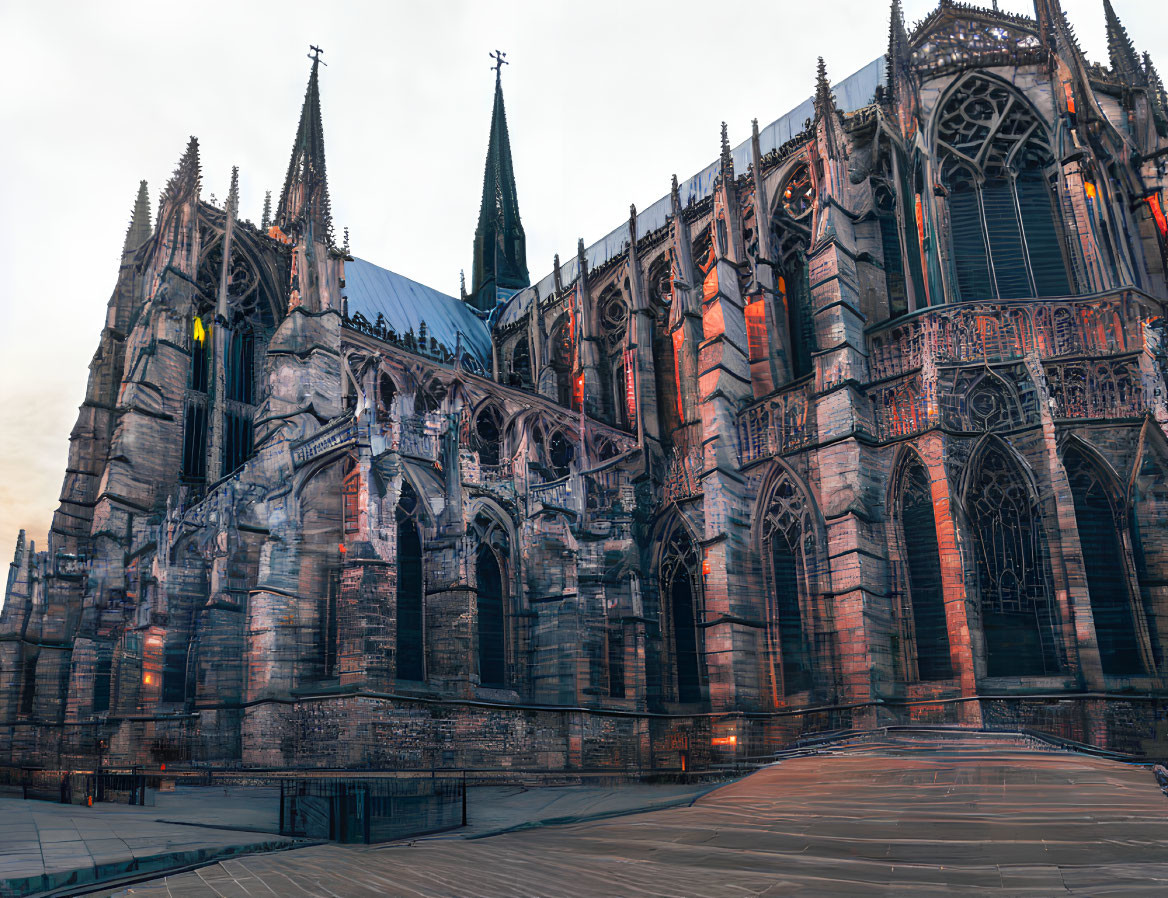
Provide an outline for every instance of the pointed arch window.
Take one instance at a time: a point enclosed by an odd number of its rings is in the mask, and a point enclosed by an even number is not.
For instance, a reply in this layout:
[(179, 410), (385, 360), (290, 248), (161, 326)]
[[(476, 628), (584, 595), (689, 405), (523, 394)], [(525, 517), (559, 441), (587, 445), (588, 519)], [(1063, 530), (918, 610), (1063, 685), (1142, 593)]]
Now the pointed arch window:
[(506, 621), (502, 572), (498, 557), (490, 546), (483, 545), (479, 548), (476, 558), (478, 662), (480, 683), (484, 686), (500, 688), (506, 686)]
[(666, 649), (672, 661), (672, 682), (678, 702), (689, 703), (699, 702), (703, 699), (704, 667), (704, 649), (699, 624), (702, 619), (702, 592), (699, 580), (700, 564), (697, 548), (685, 528), (679, 524), (674, 526), (665, 544), (660, 569), (660, 583), (665, 622)]
[(532, 384), (532, 366), (529, 340), (527, 334), (521, 334), (514, 344), (511, 360), (511, 375), (509, 379), (512, 385), (528, 387)]
[(945, 679), (952, 676), (952, 669), (933, 502), (928, 474), (923, 464), (915, 458), (904, 467), (900, 500), (900, 516), (907, 571), (907, 588), (910, 600), (918, 678), (923, 681)]
[(200, 317), (196, 316), (192, 320), (191, 365), (190, 387), (192, 391), (203, 393), (208, 392), (210, 342), (207, 338), (208, 334)]
[(513, 679), (521, 670), (519, 644), (523, 635), (512, 615), (508, 571), (511, 541), (508, 530), (502, 519), (484, 509), (475, 516), (469, 535), (474, 549), (476, 661), (480, 684), (485, 687), (500, 688), (515, 686)]
[(895, 318), (908, 312), (908, 297), (895, 195), (887, 184), (880, 183), (875, 190), (874, 201), (880, 233), (886, 287), (889, 303), (889, 316)]
[(550, 366), (556, 378), (557, 402), (563, 407), (574, 407), (574, 393), (572, 379), (574, 348), (573, 324), (569, 316), (564, 316), (559, 324), (553, 329), (550, 344)]
[(1022, 676), (1052, 674), (1060, 670), (1055, 637), (1051, 595), (1042, 526), (1037, 503), (1018, 464), (1003, 446), (991, 442), (975, 461), (966, 496), (966, 509), (972, 531), (988, 676)]
[(419, 505), (418, 497), (412, 486), (403, 478), (401, 493), (395, 512), (397, 532), (397, 568), (396, 675), (398, 679), (421, 681), (425, 679), (424, 593), (424, 576), (422, 546), (417, 516)]
[(1064, 454), (1064, 466), (1070, 483), (1100, 656), (1104, 673), (1111, 675), (1140, 675), (1144, 670), (1124, 559), (1126, 555), (1121, 537), (1124, 527), (1124, 517), (1117, 507), (1117, 499), (1096, 466), (1080, 448), (1071, 445)]
[(789, 474), (783, 473), (775, 484), (762, 518), (761, 535), (767, 573), (772, 652), (777, 648), (779, 665), (780, 693), (788, 695), (809, 690), (812, 685), (812, 666), (808, 641), (810, 634), (804, 610), (809, 604), (808, 578), (814, 556), (814, 527), (808, 503)]
[(378, 410), (380, 420), (388, 420), (393, 408), (393, 403), (397, 393), (396, 385), (388, 373), (382, 372), (378, 382)]
[(949, 236), (956, 283), (962, 300), (1059, 296), (1071, 293), (1067, 263), (1055, 205), (1057, 167), (1046, 130), (1029, 104), (1007, 86), (976, 74), (965, 78), (944, 103), (938, 119), (937, 142), (941, 184), (948, 196)]
[(494, 405), (487, 405), (478, 412), (475, 418), (474, 431), (474, 445), (478, 452), (480, 464), (492, 466), (496, 466), (500, 464), (503, 451), (503, 423), (501, 414)]

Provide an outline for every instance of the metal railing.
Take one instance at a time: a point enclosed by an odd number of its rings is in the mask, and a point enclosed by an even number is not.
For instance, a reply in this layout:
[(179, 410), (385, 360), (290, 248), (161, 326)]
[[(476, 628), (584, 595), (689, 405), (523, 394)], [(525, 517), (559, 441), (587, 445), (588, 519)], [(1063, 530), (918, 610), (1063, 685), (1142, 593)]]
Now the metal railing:
[(465, 778), (422, 776), (407, 778), (342, 778), (318, 777), (281, 780), (279, 814), (281, 835), (326, 839), (343, 843), (374, 843), (426, 834), (466, 825), (467, 818)]

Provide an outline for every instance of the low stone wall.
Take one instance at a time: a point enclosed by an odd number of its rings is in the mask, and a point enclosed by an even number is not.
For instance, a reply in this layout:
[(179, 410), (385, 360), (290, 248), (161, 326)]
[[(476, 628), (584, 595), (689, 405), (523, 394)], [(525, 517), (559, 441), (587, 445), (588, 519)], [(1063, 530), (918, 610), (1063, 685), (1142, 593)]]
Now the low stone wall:
[(605, 713), (577, 708), (531, 707), (349, 694), (261, 702), (241, 709), (207, 710), (181, 717), (128, 719), (50, 727), (21, 724), (0, 729), (0, 763), (73, 769), (169, 765), (226, 768), (367, 768), (391, 770), (470, 769), (506, 772), (591, 771), (638, 775), (653, 772), (691, 772), (748, 759), (764, 758), (806, 736), (890, 726), (971, 726), (994, 730), (1025, 730), (1143, 758), (1168, 760), (1168, 697), (1077, 695), (958, 698), (941, 696), (852, 706), (790, 710), (771, 714), (730, 713), (689, 716)]

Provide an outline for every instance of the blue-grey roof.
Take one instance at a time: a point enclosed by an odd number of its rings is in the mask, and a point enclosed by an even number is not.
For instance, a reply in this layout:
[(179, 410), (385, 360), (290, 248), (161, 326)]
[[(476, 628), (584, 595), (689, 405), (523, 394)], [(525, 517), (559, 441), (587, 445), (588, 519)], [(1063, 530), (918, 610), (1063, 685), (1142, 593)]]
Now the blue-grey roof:
[(364, 260), (355, 258), (344, 265), (346, 287), (342, 292), (347, 298), (347, 310), (350, 317), (360, 313), (372, 324), (381, 313), (387, 326), (401, 335), (412, 329), (415, 335), (420, 334), (421, 324), (425, 322), (428, 334), (453, 353), (457, 346), (474, 357), (485, 371), (491, 368), (491, 338), (486, 324), (462, 301)]
[[(844, 112), (851, 112), (872, 103), (877, 85), (884, 81), (886, 69), (886, 58), (881, 56), (839, 83), (831, 85), (837, 107)], [(765, 156), (802, 132), (806, 121), (814, 118), (814, 100), (810, 98), (760, 131), (760, 153)], [(627, 221), (585, 250), (589, 269), (594, 269), (625, 251), (630, 243)], [(512, 297), (498, 315), (499, 324), (508, 324), (524, 315), (534, 293), (545, 300), (554, 288), (554, 274), (549, 274), (537, 283)], [(710, 196), (721, 162), (716, 160), (702, 171), (679, 184), (680, 201), (683, 207)], [(671, 197), (667, 195), (637, 214), (638, 233), (644, 235), (665, 225), (671, 212)], [(731, 151), (735, 172), (744, 173), (751, 159), (751, 146), (749, 138)], [(577, 252), (561, 254), (561, 272), (564, 285), (573, 282), (577, 275)]]

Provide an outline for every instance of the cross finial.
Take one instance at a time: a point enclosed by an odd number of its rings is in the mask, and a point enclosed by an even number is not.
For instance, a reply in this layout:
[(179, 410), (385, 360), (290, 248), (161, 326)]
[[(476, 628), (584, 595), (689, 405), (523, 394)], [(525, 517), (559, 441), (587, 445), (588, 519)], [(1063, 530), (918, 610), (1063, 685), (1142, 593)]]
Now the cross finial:
[(311, 54), (308, 54), (308, 58), (312, 59), (314, 63), (319, 62), (326, 65), (320, 58), (320, 56), (324, 51), (319, 47), (314, 45), (310, 45)]
[(510, 64), (505, 60), (506, 53), (502, 51), (497, 50), (492, 53), (488, 53), (489, 57), (495, 60), (495, 64), (492, 68), (496, 71), (497, 79), (501, 76), (501, 66), (505, 64)]

